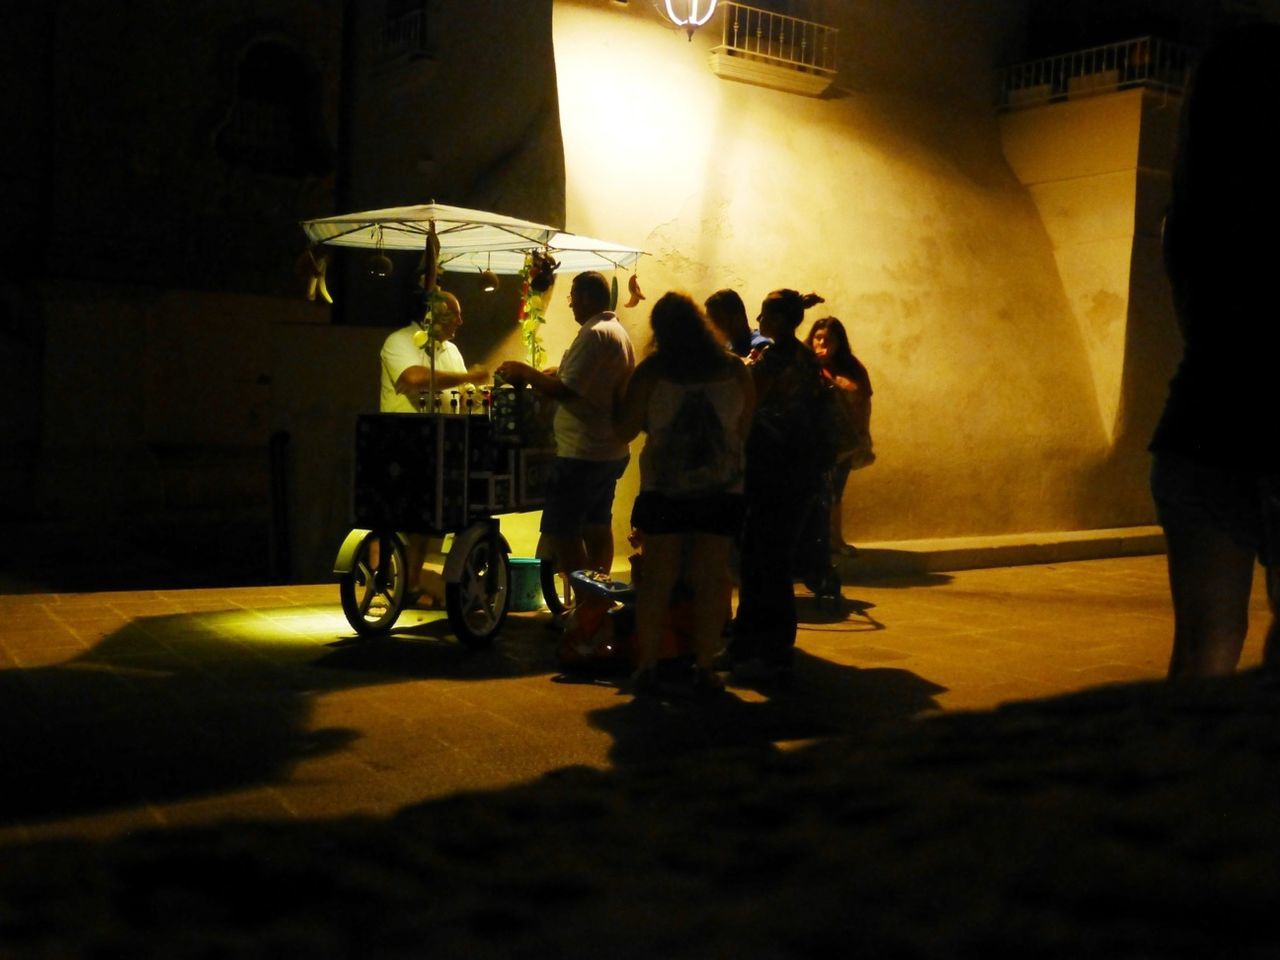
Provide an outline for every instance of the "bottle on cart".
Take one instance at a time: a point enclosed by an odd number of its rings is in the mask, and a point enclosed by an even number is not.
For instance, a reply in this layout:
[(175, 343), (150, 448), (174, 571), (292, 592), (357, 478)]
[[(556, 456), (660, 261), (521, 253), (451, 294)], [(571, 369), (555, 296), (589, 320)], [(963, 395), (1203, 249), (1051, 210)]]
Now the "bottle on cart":
[(460, 405), (460, 392), (456, 389), (450, 390), (450, 412), (454, 414), (459, 413)]

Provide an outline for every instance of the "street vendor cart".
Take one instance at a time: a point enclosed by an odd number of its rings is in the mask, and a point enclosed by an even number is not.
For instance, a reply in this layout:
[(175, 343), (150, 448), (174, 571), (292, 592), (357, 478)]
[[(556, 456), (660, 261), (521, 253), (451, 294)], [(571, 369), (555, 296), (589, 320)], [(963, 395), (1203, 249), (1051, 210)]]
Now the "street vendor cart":
[[(407, 533), (417, 533), (451, 542), (443, 563), (444, 599), (449, 622), (457, 638), (470, 645), (486, 643), (497, 633), (507, 614), (511, 591), (510, 548), (499, 527), (498, 515), (542, 507), (546, 474), (555, 452), (540, 399), (531, 389), (505, 385), (491, 392), (449, 391), (432, 405), (448, 412), (360, 415), (356, 425), (353, 497), (353, 528), (342, 545), (335, 563), (343, 612), (357, 633), (367, 636), (389, 631), (407, 603)], [(554, 579), (549, 574), (539, 579), (554, 597)]]
[[(547, 474), (555, 455), (548, 402), (530, 388), (497, 383), (493, 389), (435, 391), (433, 361), (431, 386), (419, 413), (364, 414), (357, 417), (355, 433), (352, 528), (342, 544), (334, 565), (344, 615), (359, 635), (370, 636), (389, 631), (409, 601), (408, 536), (416, 533), (442, 541), (442, 577), (447, 618), (458, 639), (471, 646), (486, 643), (498, 632), (507, 614), (511, 591), (510, 547), (501, 532), (498, 515), (542, 508)], [(312, 246), (330, 245), (374, 249), (427, 250), (427, 291), (433, 289), (435, 269), (491, 270), (495, 273), (518, 274), (536, 250), (567, 271), (632, 269), (643, 251), (562, 232), (550, 226), (432, 202), (424, 205), (383, 209), (302, 222)], [(538, 576), (544, 599), (553, 613), (562, 609), (558, 578), (544, 562)]]

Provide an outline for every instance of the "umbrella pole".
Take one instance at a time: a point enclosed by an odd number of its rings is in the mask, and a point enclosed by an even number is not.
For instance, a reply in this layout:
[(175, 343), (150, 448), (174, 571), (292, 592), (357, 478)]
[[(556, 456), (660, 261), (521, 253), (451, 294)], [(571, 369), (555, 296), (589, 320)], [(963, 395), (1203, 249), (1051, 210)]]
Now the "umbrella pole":
[(436, 379), (436, 330), (433, 313), (434, 302), (432, 296), (437, 284), (440, 245), (437, 233), (435, 219), (429, 220), (429, 228), (425, 242), (423, 287), (426, 293), (428, 318), (429, 384), (431, 409), (435, 413)]

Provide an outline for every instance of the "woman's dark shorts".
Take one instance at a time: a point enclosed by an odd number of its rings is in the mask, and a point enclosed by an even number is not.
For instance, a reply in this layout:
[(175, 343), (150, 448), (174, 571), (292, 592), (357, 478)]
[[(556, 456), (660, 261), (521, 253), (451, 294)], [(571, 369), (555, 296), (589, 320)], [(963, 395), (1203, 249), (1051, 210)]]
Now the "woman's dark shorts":
[(654, 491), (643, 491), (636, 497), (631, 516), (631, 525), (643, 533), (654, 535), (700, 533), (737, 538), (741, 535), (745, 514), (745, 501), (740, 493), (715, 493), (697, 497), (674, 499)]

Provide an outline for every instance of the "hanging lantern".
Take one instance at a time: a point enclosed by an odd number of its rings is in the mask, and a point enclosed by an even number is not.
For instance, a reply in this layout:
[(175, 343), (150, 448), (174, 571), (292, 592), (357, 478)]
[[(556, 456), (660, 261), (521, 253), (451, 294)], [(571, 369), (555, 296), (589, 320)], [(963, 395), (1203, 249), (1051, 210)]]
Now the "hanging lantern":
[(696, 28), (707, 23), (715, 11), (717, 0), (665, 0), (665, 7), (668, 18), (677, 26), (685, 28), (690, 42)]

